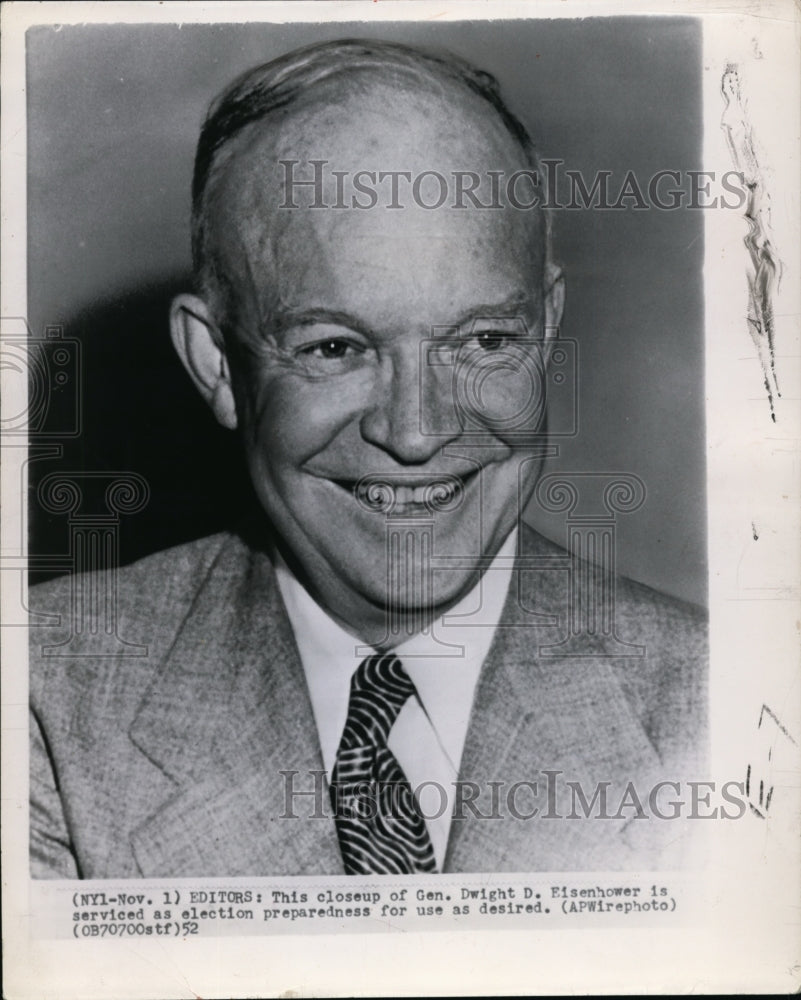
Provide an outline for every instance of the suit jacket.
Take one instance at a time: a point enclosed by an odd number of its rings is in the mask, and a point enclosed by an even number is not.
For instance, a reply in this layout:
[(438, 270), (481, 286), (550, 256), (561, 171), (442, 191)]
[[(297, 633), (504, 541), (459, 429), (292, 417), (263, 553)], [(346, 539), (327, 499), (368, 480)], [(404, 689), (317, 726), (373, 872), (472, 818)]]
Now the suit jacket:
[[(324, 769), (302, 666), (268, 555), (235, 534), (220, 534), (149, 557), (110, 576), (65, 577), (31, 589), (31, 611), (60, 616), (60, 626), (31, 628), (31, 862), (33, 877), (74, 878), (305, 875), (341, 874), (344, 869), (321, 775)], [(697, 777), (705, 745), (706, 631), (702, 612), (631, 581), (617, 581), (616, 626), (620, 638), (645, 647), (645, 656), (604, 655), (603, 637), (561, 656), (543, 648), (565, 639), (568, 586), (560, 549), (524, 528), (520, 549), (527, 566), (514, 574), (506, 606), (479, 679), (459, 779), (479, 786), (453, 820), (444, 870), (461, 872), (620, 869), (664, 866), (664, 844), (678, 842), (673, 822), (636, 816), (636, 808), (617, 809), (621, 790), (631, 781), (642, 803), (655, 781)], [(583, 818), (564, 785), (548, 814), (546, 781), (580, 781), (588, 800), (599, 782), (611, 782), (608, 811), (613, 818)], [(76, 600), (115, 594), (116, 618), (107, 629), (77, 631)], [(120, 656), (120, 638), (129, 644), (136, 656)]]

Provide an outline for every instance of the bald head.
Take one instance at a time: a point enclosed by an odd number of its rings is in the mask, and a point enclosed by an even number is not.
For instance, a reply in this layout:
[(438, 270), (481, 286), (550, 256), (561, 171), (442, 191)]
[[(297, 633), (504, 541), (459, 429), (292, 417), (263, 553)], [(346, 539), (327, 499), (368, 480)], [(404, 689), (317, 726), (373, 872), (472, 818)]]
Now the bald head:
[[(502, 209), (510, 229), (527, 229), (531, 268), (542, 272), (547, 255), (547, 221), (539, 205), (544, 201), (536, 155), (527, 132), (502, 102), (494, 78), (454, 58), (434, 55), (404, 46), (377, 42), (341, 41), (304, 48), (247, 73), (218, 98), (210, 110), (198, 147), (193, 188), (193, 253), (197, 286), (222, 325), (242, 323), (232, 315), (244, 269), (258, 272), (262, 294), (269, 296), (262, 267), (292, 235), (307, 240), (308, 209), (319, 209), (314, 224), (318, 237), (334, 239), (345, 215), (362, 217), (349, 221), (365, 242), (415, 233), (418, 241), (445, 248), (444, 233), (475, 241), (491, 215)], [(435, 218), (445, 212), (464, 218), (446, 220)]]

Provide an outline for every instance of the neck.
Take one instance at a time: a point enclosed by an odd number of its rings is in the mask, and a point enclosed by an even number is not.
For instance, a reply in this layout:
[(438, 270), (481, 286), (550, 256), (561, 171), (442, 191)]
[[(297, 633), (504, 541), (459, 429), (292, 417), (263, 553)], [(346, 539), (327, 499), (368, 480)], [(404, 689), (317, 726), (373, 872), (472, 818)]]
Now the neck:
[(481, 575), (477, 570), (467, 576), (458, 589), (424, 605), (403, 602), (399, 600), (375, 603), (358, 595), (347, 595), (340, 590), (327, 595), (309, 587), (307, 581), (299, 578), (315, 601), (344, 629), (362, 642), (380, 651), (389, 650), (428, 629), (436, 620), (449, 611), (476, 586)]
[[(328, 581), (324, 578), (320, 587), (305, 573), (294, 558), (281, 548), (274, 553), (288, 572), (303, 589), (311, 600), (343, 629), (361, 643), (383, 652), (394, 648), (427, 631), (435, 621), (450, 611), (467, 597), (478, 585), (482, 577), (480, 568), (454, 573), (450, 578), (444, 573), (437, 573), (437, 590), (432, 595), (432, 600), (426, 604), (419, 603), (419, 593), (411, 595), (416, 601), (373, 601), (343, 585), (340, 579)], [(501, 572), (509, 570), (502, 588), (506, 592), (511, 571), (508, 559), (514, 559), (516, 547), (516, 532), (511, 532), (495, 555), (496, 559), (503, 554), (507, 562), (487, 568)], [(482, 606), (489, 591), (478, 596), (478, 607)], [(493, 582), (502, 579), (493, 572)], [(470, 601), (472, 613), (477, 610)]]

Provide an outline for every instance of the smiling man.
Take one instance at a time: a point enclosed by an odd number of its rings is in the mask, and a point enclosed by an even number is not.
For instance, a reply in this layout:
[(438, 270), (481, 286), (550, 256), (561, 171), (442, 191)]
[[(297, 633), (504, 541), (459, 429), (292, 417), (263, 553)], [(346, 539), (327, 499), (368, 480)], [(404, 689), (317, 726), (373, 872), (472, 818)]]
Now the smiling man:
[[(493, 169), (503, 179), (536, 170), (530, 156), (484, 96), (470, 91), (464, 81), (405, 53), (389, 50), (383, 67), (355, 46), (317, 50), (294, 70), (300, 79), (273, 83), (283, 66), (249, 77), (223, 101), (209, 121), (203, 150), (217, 146), (217, 152), (198, 162), (195, 253), (202, 295), (179, 297), (173, 309), (173, 334), (179, 353), (199, 388), (226, 427), (241, 426), (252, 479), (261, 503), (313, 597), (351, 633), (369, 642), (384, 633), (387, 601), (386, 522), (380, 507), (371, 511), (367, 489), (371, 478), (393, 491), (393, 513), (425, 511), (423, 493), (438, 484), (445, 491), (434, 523), (438, 555), (495, 556), (519, 517), (521, 450), (503, 436), (507, 417), (524, 412), (532, 392), (531, 379), (498, 364), (522, 353), (512, 343), (523, 327), (535, 341), (554, 335), (561, 313), (562, 278), (547, 262), (543, 213), (516, 209), (502, 196), (496, 210), (453, 206), (456, 190), (436, 209), (441, 183), (453, 185), (454, 166), (466, 165), (485, 182)], [(468, 563), (433, 576), (432, 610), (443, 611), (476, 582)], [(480, 427), (457, 418), (454, 382), (484, 376)], [(361, 209), (350, 187), (360, 175), (378, 180), (375, 204)], [(271, 113), (260, 90), (281, 87), (281, 114)], [(231, 130), (228, 119), (237, 112), (257, 119)], [(397, 594), (400, 611), (415, 602), (412, 594)], [(390, 174), (408, 182), (393, 193)], [(529, 494), (534, 471), (529, 469), (522, 493)]]
[[(40, 635), (32, 652), (32, 865), (39, 877), (358, 874), (621, 867), (657, 863), (659, 818), (634, 831), (637, 809), (611, 798), (607, 817), (574, 815), (577, 785), (586, 805), (599, 783), (647, 797), (657, 780), (690, 778), (703, 725), (704, 627), (699, 612), (625, 580), (617, 583), (613, 613), (635, 657), (595, 632), (571, 655), (552, 655), (566, 631), (576, 563), (521, 523), (545, 454), (545, 372), (562, 313), (564, 281), (551, 256), (537, 160), (527, 133), (502, 103), (492, 78), (456, 60), (389, 44), (345, 41), (309, 47), (247, 73), (214, 103), (204, 126), (196, 159), (193, 198), (194, 293), (178, 296), (170, 313), (173, 342), (190, 376), (220, 422), (240, 435), (263, 518), (248, 530), (201, 540), (119, 571), (114, 582), (124, 635), (148, 648), (146, 657), (122, 668), (87, 635), (85, 659), (43, 655)], [(70, 589), (60, 582), (37, 589), (36, 607), (66, 607)], [(573, 792), (561, 813), (552, 798), (557, 778)]]

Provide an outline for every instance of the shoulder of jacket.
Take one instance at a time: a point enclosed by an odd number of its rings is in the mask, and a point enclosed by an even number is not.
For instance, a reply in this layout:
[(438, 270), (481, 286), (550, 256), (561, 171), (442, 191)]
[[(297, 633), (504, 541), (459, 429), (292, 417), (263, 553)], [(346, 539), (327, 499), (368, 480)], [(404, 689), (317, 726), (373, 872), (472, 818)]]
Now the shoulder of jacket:
[(45, 690), (81, 690), (87, 681), (95, 682), (102, 672), (128, 675), (147, 674), (158, 665), (189, 612), (198, 591), (224, 550), (246, 546), (235, 536), (224, 532), (151, 554), (129, 565), (93, 572), (70, 574), (30, 587), (29, 666), (31, 698), (35, 703)]
[(73, 591), (76, 580), (91, 577), (99, 580), (112, 577), (119, 592), (134, 589), (144, 582), (202, 572), (204, 567), (211, 564), (222, 547), (232, 536), (226, 532), (219, 533), (152, 553), (132, 563), (100, 571), (77, 574), (66, 574), (30, 587), (31, 601), (43, 606), (52, 599), (57, 602)]
[(663, 761), (681, 762), (691, 770), (705, 760), (708, 723), (708, 616), (706, 609), (622, 577), (616, 589), (615, 624), (620, 638), (638, 645), (642, 651), (642, 656), (617, 659), (615, 666), (623, 688), (642, 721), (645, 729)]
[[(705, 634), (708, 614), (704, 608), (663, 592), (624, 576), (616, 576), (614, 590), (616, 622), (639, 635), (649, 634), (653, 639), (664, 637), (674, 644), (682, 641), (685, 632), (690, 638)], [(524, 524), (521, 535), (521, 551), (524, 556), (542, 558), (544, 567), (551, 561), (556, 569), (560, 558), (566, 562), (571, 558), (566, 549), (551, 541), (529, 526)]]
[[(707, 610), (623, 576), (617, 576), (614, 581), (612, 617), (615, 638), (628, 646), (630, 653), (610, 656), (609, 661), (630, 705), (660, 752), (672, 742), (692, 743), (702, 741), (706, 722), (708, 661)], [(527, 527), (523, 531), (521, 549), (522, 555), (540, 557), (543, 565), (560, 566), (559, 572), (543, 574), (542, 587), (549, 604), (547, 609), (563, 616), (568, 613), (569, 595), (568, 577), (564, 571), (570, 557), (566, 550)], [(530, 586), (537, 587), (539, 574), (532, 572)]]

